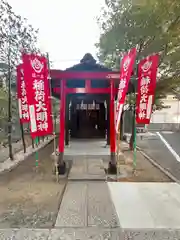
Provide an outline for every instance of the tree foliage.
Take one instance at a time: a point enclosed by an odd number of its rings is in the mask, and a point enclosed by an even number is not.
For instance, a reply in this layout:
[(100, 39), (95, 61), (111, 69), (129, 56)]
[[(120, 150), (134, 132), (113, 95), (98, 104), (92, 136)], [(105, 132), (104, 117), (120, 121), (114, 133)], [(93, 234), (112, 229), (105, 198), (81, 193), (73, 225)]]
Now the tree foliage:
[[(8, 119), (8, 94), (7, 90), (3, 89), (5, 88), (0, 87), (0, 120), (2, 120), (2, 121), (7, 123)], [(17, 117), (18, 115), (17, 107), (18, 109), (17, 102), (15, 96), (12, 96), (13, 101), (12, 102), (12, 115)]]
[(11, 70), (13, 70), (20, 61), (20, 59), (22, 51), (28, 52), (32, 52), (37, 51), (36, 46), (36, 45), (38, 30), (33, 29), (32, 25), (28, 24), (27, 19), (24, 19), (20, 16), (14, 13), (12, 7), (5, 1), (1, 0), (0, 3), (0, 62), (6, 63), (10, 69)]
[(159, 53), (160, 59), (158, 78), (156, 94), (156, 101), (157, 105), (162, 105), (161, 99), (169, 92), (173, 89), (176, 89), (180, 82), (180, 25), (180, 0), (157, 0), (150, 0), (152, 1), (145, 0), (141, 1), (133, 0), (106, 0), (106, 4), (98, 19), (102, 32), (97, 46), (100, 60), (109, 66), (114, 68), (119, 69), (120, 55), (131, 48), (137, 46), (139, 46), (140, 51), (137, 58), (137, 62), (150, 54)]
[(39, 52), (36, 46), (37, 38), (38, 34), (38, 30), (33, 28), (32, 25), (28, 24), (28, 21), (15, 13), (10, 5), (5, 0), (0, 0), (0, 71), (1, 77), (5, 77), (5, 81), (8, 87), (6, 89), (0, 88), (0, 116), (1, 120), (5, 120), (6, 125), (8, 121), (8, 131), (9, 145), (11, 145), (11, 136), (13, 115), (15, 116), (13, 111), (15, 107), (17, 112), (17, 104), (12, 93), (11, 88), (13, 79), (15, 79), (16, 71), (16, 67), (21, 61), (21, 56), (22, 52)]

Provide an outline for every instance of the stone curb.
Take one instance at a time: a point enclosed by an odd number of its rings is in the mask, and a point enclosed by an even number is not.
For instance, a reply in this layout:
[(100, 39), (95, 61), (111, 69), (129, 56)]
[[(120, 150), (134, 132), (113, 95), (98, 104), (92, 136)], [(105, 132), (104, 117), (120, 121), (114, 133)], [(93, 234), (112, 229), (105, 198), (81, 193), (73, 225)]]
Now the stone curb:
[(15, 154), (14, 156), (14, 160), (12, 162), (8, 157), (8, 159), (1, 163), (0, 164), (0, 174), (1, 174), (6, 171), (11, 171), (13, 169), (23, 161), (25, 160), (34, 153), (38, 150), (42, 149), (50, 143), (53, 139), (53, 137), (51, 137), (47, 140), (46, 140), (40, 144), (37, 148), (32, 148), (32, 146), (30, 146), (26, 149), (26, 153), (24, 155), (24, 151), (22, 150)]
[(149, 161), (156, 167), (166, 175), (173, 181), (179, 184), (180, 184), (180, 181), (175, 177), (167, 170), (164, 168), (149, 156), (139, 147), (137, 145), (137, 150)]

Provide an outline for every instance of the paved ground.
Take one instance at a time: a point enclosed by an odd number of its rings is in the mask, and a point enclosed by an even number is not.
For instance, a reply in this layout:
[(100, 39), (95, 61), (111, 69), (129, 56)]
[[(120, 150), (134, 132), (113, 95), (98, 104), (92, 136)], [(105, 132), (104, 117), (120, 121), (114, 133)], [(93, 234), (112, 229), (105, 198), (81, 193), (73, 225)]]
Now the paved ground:
[[(108, 183), (111, 193), (112, 198), (115, 205), (116, 210), (119, 217), (120, 225), (123, 229), (180, 229), (180, 185), (176, 183), (117, 183)], [(131, 216), (133, 212), (133, 218)]]
[(123, 233), (124, 233), (124, 239), (143, 240), (141, 239), (151, 240), (180, 239), (180, 185), (173, 183), (108, 183), (110, 189), (113, 202), (119, 218), (119, 222)]
[[(146, 154), (148, 155), (165, 169), (167, 170), (174, 176), (179, 180), (180, 180), (180, 164), (168, 149), (164, 143), (161, 140), (158, 135), (154, 134), (154, 135), (150, 137), (144, 138), (142, 140), (138, 139), (137, 143), (139, 147), (141, 147)], [(160, 133), (178, 154), (180, 155), (180, 144), (179, 146), (180, 140), (180, 133), (166, 132), (160, 132)]]
[(160, 132), (160, 133), (173, 148), (180, 157), (180, 132), (174, 132), (168, 131), (170, 132), (166, 131), (167, 132), (164, 131)]

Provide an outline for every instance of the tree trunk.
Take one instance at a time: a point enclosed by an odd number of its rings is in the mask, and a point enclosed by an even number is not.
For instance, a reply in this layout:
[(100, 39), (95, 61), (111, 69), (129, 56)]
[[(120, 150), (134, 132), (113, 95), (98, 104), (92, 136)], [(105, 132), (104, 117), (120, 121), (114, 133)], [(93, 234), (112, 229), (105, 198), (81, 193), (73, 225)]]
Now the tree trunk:
[(12, 161), (13, 160), (13, 156), (12, 143), (12, 109), (11, 92), (11, 77), (10, 60), (10, 51), (9, 49), (8, 58), (8, 137), (9, 153), (9, 157)]
[(23, 145), (24, 153), (26, 153), (26, 146), (24, 134), (23, 124), (21, 123), (20, 122), (20, 127), (21, 131), (22, 141)]
[(34, 143), (34, 139), (32, 138), (31, 137), (32, 141), (32, 148), (34, 149), (35, 148)]

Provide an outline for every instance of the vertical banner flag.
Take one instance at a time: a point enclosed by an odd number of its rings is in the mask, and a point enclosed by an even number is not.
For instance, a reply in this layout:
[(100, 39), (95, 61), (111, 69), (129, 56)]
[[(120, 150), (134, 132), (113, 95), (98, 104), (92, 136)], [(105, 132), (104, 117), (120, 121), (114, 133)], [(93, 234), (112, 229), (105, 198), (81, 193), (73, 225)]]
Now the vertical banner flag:
[(31, 131), (31, 135), (33, 138), (52, 134), (53, 130), (52, 115), (50, 97), (50, 90), (48, 78), (48, 74), (47, 59), (42, 56), (38, 56), (34, 54), (29, 55), (24, 53), (22, 57), (23, 59), (24, 78), (25, 80), (27, 90), (28, 88), (27, 95), (28, 103), (29, 107), (29, 111)]
[(21, 63), (20, 65), (17, 66), (17, 95), (18, 99), (19, 115), (20, 121), (22, 124), (25, 123), (29, 122), (29, 111), (27, 97), (27, 91), (25, 82), (24, 77), (23, 67)]
[(156, 85), (156, 80), (157, 72), (159, 57), (158, 55), (152, 55), (140, 61), (138, 68), (138, 87), (137, 91), (138, 91), (136, 106), (137, 106), (136, 111), (136, 123), (141, 124), (149, 124), (150, 122), (153, 104), (154, 102), (154, 97)]
[(118, 91), (117, 101), (116, 110), (116, 132), (118, 132), (119, 125), (122, 111), (125, 100), (127, 89), (128, 91), (128, 86), (129, 82), (132, 72), (135, 59), (136, 55), (136, 48), (133, 48), (124, 56), (121, 63), (120, 74), (120, 81)]

